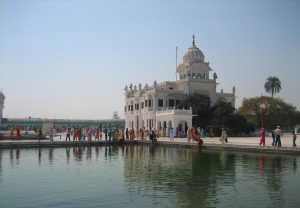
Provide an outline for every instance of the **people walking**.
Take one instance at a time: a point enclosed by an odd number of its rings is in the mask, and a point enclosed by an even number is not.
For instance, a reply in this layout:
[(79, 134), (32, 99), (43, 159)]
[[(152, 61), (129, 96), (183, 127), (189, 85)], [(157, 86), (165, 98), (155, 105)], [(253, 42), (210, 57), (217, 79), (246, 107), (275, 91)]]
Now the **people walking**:
[(173, 128), (171, 127), (170, 126), (169, 134), (170, 138), (170, 142), (174, 142), (174, 135), (175, 137), (174, 133), (175, 133)]
[(200, 134), (200, 138), (202, 138), (203, 140), (204, 136), (204, 129), (202, 127)]
[(108, 131), (106, 127), (104, 130), (105, 139), (107, 142), (108, 135)]
[(78, 141), (81, 141), (82, 134), (83, 132), (83, 130), (80, 126), (78, 129)]
[(261, 146), (261, 145), (265, 146), (265, 129), (263, 128), (261, 128), (260, 133), (260, 141), (259, 145)]
[(142, 136), (144, 141), (146, 141), (146, 129), (147, 128), (143, 127), (142, 132)]
[(143, 132), (141, 128), (139, 128), (138, 131), (138, 140), (142, 140), (143, 138)]
[[(149, 136), (150, 132), (148, 128), (146, 130), (146, 139), (150, 137)], [(160, 136), (159, 134), (158, 136)]]
[(99, 131), (100, 139), (101, 141), (102, 139), (102, 129), (100, 127), (100, 133)]
[(86, 128), (85, 131), (83, 131), (85, 134), (86, 139), (87, 137), (87, 141), (91, 141), (90, 134), (90, 128)]
[(130, 140), (134, 140), (134, 137), (135, 133), (133, 128), (131, 128), (129, 133), (130, 135)]
[(296, 136), (296, 131), (297, 130), (293, 131), (293, 147), (296, 147), (296, 142), (297, 134)]
[(84, 142), (86, 140), (87, 132), (87, 128), (83, 128), (82, 131), (82, 136)]
[(273, 141), (272, 142), (272, 146), (276, 145), (275, 144), (275, 130), (272, 130), (272, 137)]
[(50, 141), (53, 141), (54, 136), (54, 132), (55, 133), (53, 128), (51, 126), (49, 132), (49, 137)]
[(38, 133), (38, 135), (39, 143), (42, 138), (43, 136), (42, 128), (39, 128)]
[(223, 128), (222, 127), (221, 140), (222, 144), (226, 143), (224, 142), (228, 143), (228, 135), (225, 129)]
[(190, 142), (191, 142), (193, 136), (192, 133), (192, 129), (190, 128), (188, 128), (187, 133), (187, 141)]
[(78, 133), (77, 130), (78, 129), (73, 126), (71, 129), (71, 135), (73, 135), (73, 141), (75, 141)]
[(129, 132), (128, 128), (126, 128), (125, 133), (125, 139), (128, 140), (129, 140)]
[(111, 141), (112, 133), (112, 129), (110, 127), (108, 130), (108, 137), (110, 143)]
[(99, 129), (97, 127), (95, 134), (95, 140), (98, 140), (99, 142), (100, 134)]
[(66, 137), (66, 142), (68, 138), (69, 140), (70, 142), (70, 135), (71, 137), (70, 132), (71, 131), (70, 127), (67, 128)]
[(14, 127), (11, 127), (10, 130), (10, 137), (13, 137), (14, 133)]
[(19, 139), (20, 135), (20, 128), (21, 127), (17, 126), (16, 131), (16, 138)]
[(276, 146), (280, 147), (281, 145), (281, 138), (280, 140), (281, 133), (280, 126), (277, 126), (276, 130), (275, 128), (275, 138), (276, 136), (275, 146)]
[(155, 142), (156, 138), (155, 131), (152, 129), (151, 128), (149, 135), (150, 138), (149, 139), (153, 142)]

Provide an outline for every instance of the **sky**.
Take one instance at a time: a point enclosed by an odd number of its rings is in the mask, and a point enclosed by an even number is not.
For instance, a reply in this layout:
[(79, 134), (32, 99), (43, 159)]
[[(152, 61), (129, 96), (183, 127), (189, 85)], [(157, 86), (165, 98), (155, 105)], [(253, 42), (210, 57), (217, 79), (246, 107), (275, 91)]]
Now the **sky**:
[(158, 82), (175, 81), (176, 55), (176, 45), (178, 49), (178, 63), (182, 63), (182, 58), (188, 48), (192, 46), (192, 35), (195, 34), (196, 44), (205, 55), (205, 61), (209, 63), (213, 70), (210, 75), (217, 72), (219, 84), (216, 91), (232, 92), (232, 87), (236, 86), (236, 108), (240, 107), (243, 99), (267, 94), (264, 89), (264, 83), (269, 76), (278, 76), (282, 83), (282, 91), (274, 96), (280, 97), (300, 110), (300, 1), (292, 0), (267, 0), (263, 1), (253, 0), (214, 0), (189, 0), (148, 0), (113, 0), (107, 1), (82, 0), (0, 0), (0, 87), (5, 95), (4, 118), (23, 118), (27, 117), (73, 119), (111, 119), (114, 110), (123, 118), (124, 85), (153, 84), (154, 79)]

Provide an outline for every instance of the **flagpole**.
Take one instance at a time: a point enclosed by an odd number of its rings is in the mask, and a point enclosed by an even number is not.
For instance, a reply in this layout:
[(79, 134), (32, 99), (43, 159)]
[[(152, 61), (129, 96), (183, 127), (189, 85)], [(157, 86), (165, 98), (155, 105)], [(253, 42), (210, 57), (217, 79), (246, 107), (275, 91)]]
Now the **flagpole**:
[(178, 47), (176, 45), (176, 66), (175, 70), (176, 80), (177, 82), (177, 55)]

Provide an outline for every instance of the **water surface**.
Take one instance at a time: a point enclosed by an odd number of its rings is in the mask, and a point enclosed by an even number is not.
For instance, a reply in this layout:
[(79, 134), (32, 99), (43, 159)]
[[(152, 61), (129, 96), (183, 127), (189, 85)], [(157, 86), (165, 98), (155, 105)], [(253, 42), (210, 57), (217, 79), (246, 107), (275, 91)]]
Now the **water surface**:
[(131, 146), (97, 147), (40, 148), (24, 149), (0, 149), (0, 207), (101, 207), (223, 207), (300, 207), (299, 189), (300, 185), (299, 156), (239, 153), (222, 151), (201, 151), (194, 149), (159, 147), (136, 145)]

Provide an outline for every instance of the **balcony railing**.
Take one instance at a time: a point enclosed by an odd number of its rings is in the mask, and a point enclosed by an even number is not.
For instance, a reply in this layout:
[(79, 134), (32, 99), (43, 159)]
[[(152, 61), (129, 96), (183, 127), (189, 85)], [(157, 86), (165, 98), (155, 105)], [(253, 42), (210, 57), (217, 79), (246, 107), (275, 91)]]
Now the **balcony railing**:
[(190, 109), (177, 109), (173, 108), (175, 109), (165, 109), (157, 111), (156, 114), (157, 116), (162, 115), (192, 115), (192, 110)]

